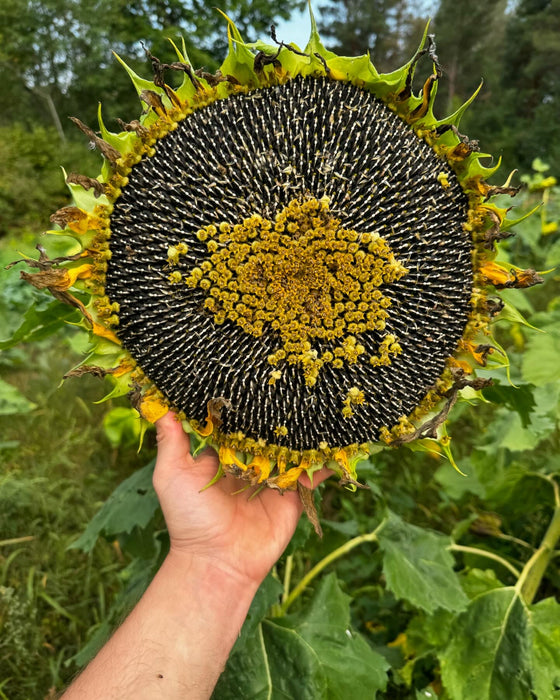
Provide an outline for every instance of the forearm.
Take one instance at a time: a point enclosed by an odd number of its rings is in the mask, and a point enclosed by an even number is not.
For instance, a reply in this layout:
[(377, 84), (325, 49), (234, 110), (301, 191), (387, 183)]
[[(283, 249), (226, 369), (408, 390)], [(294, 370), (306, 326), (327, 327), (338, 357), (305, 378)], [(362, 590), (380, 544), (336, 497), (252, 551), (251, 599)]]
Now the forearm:
[(247, 583), (231, 572), (223, 570), (215, 563), (180, 553), (169, 555), (144, 595), (126, 620), (96, 657), (63, 696), (64, 700), (123, 700), (130, 699), (201, 700), (209, 698), (240, 630), (257, 587), (257, 583)]

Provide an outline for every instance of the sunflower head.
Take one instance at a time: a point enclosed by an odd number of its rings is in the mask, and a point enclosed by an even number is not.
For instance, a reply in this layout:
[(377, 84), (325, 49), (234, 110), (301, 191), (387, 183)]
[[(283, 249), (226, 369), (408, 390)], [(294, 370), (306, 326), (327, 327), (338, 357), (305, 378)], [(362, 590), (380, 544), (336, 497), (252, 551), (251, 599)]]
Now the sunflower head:
[[(114, 396), (128, 393), (144, 420), (154, 422), (172, 407), (200, 438), (217, 449), (222, 470), (279, 489), (295, 488), (300, 474), (328, 465), (348, 484), (355, 484), (357, 461), (386, 445), (412, 444), (450, 456), (445, 418), (463, 389), (480, 390), (486, 381), (475, 377), (474, 368), (508, 363), (490, 334), (490, 319), (502, 310), (495, 290), (540, 282), (536, 273), (496, 262), (496, 241), (508, 235), (512, 223), (492, 199), (495, 193), (514, 193), (508, 182), (498, 189), (486, 183), (497, 167), (485, 168), (477, 144), (459, 132), (459, 121), (469, 102), (444, 120), (434, 117), (433, 104), (441, 73), (432, 37), (425, 34), (414, 57), (392, 74), (379, 74), (367, 56), (342, 58), (323, 48), (313, 18), (310, 41), (305, 49), (282, 42), (247, 45), (228, 18), (229, 54), (215, 76), (193, 68), (183, 45), (174, 63), (164, 64), (149, 53), (155, 74), (149, 82), (127, 68), (144, 107), (141, 118), (109, 133), (99, 113), (99, 133), (74, 120), (103, 155), (103, 169), (96, 179), (71, 174), (67, 180), (75, 202), (51, 217), (61, 233), (79, 240), (80, 252), (66, 259), (27, 261), (39, 270), (25, 279), (80, 309), (93, 342), (84, 368), (112, 376)], [(419, 95), (412, 90), (414, 71), (424, 56), (432, 65)], [(173, 90), (165, 80), (171, 70), (183, 74), (182, 86)]]

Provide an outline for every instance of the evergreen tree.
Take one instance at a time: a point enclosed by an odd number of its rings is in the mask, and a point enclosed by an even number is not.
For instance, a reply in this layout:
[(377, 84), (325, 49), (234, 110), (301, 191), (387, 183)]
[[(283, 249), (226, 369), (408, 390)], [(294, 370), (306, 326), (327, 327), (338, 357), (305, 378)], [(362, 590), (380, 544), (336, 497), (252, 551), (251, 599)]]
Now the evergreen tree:
[(438, 55), (444, 70), (444, 75), (438, 87), (438, 101), (444, 112), (451, 113), (469, 98), (483, 79), (485, 84), (484, 89), (479, 98), (479, 102), (496, 98), (493, 94), (499, 83), (505, 33), (507, 0), (496, 0), (490, 4), (487, 0), (441, 0), (431, 28), (436, 36)]
[(411, 4), (410, 0), (333, 0), (320, 7), (321, 15), (319, 25), (321, 36), (325, 38), (325, 43), (336, 52), (343, 55), (354, 56), (369, 52), (374, 65), (381, 71), (388, 72), (398, 67), (413, 54), (429, 16), (429, 10), (433, 3), (429, 2)]
[(560, 157), (560, 0), (519, 0), (507, 27), (502, 79), (502, 88), (506, 96), (503, 137), (502, 144), (506, 161), (527, 169), (534, 158), (538, 156), (556, 167)]

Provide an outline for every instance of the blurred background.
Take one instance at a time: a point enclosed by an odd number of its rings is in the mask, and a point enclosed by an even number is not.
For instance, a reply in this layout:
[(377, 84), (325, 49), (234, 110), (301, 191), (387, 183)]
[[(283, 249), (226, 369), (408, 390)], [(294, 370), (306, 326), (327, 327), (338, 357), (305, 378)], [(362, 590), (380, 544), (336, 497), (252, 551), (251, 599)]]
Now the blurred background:
[[(163, 60), (174, 59), (168, 39), (185, 38), (192, 64), (214, 72), (226, 53), (226, 24), (210, 3), (181, 0), (1, 0), (0, 5), (0, 379), (0, 698), (11, 700), (50, 697), (69, 680), (96, 644), (79, 656), (85, 644), (101, 639), (144, 583), (161, 553), (162, 523), (156, 507), (97, 528), (105, 537), (79, 551), (67, 550), (118, 484), (153, 457), (153, 435), (147, 434), (141, 456), (137, 454), (138, 429), (126, 399), (97, 403), (108, 389), (92, 376), (60, 381), (87, 349), (87, 337), (69, 325), (78, 320), (71, 310), (62, 315), (45, 296), (19, 281), (19, 268), (3, 269), (12, 260), (31, 254), (53, 211), (69, 202), (62, 169), (96, 177), (101, 160), (67, 118), (72, 115), (95, 127), (99, 100), (108, 129), (119, 131), (116, 119), (137, 119), (140, 107), (131, 82), (112, 54), (113, 50), (141, 75), (152, 76), (144, 47)], [(438, 85), (436, 116), (448, 115), (472, 95), (483, 78), (484, 87), (461, 124), (461, 131), (478, 140), (482, 151), (503, 159), (499, 184), (516, 168), (515, 184), (525, 183), (513, 219), (540, 203), (537, 214), (522, 225), (518, 237), (507, 243), (501, 258), (549, 272), (545, 285), (522, 294), (514, 289), (505, 295), (534, 324), (549, 331), (540, 335), (527, 328), (521, 316), (498, 336), (512, 358), (511, 374), (521, 393), (514, 394), (503, 377), (491, 397), (498, 406), (456, 412), (456, 459), (471, 478), (467, 484), (431, 457), (385, 453), (363, 472), (375, 491), (346, 496), (336, 484), (327, 485), (323, 501), (325, 540), (302, 551), (300, 567), (348, 536), (368, 529), (372, 513), (371, 496), (382, 492), (403, 518), (447, 532), (470, 519), (462, 532), (467, 544), (480, 544), (481, 538), (509, 533), (499, 544), (513, 560), (525, 557), (512, 540), (535, 543), (547, 519), (547, 484), (529, 496), (520, 485), (528, 472), (558, 472), (559, 287), (556, 267), (560, 262), (558, 173), (560, 169), (560, 2), (553, 0), (340, 0), (313, 5), (324, 45), (345, 56), (369, 53), (379, 72), (390, 72), (413, 56), (429, 18), (444, 74)], [(246, 41), (269, 40), (269, 25), (276, 24), (278, 39), (305, 46), (310, 24), (302, 1), (228, 0), (217, 4), (236, 22)], [(354, 608), (355, 625), (379, 645), (398, 636), (399, 613), (384, 593), (372, 591)], [(342, 573), (348, 591), (363, 589), (375, 569), (375, 559), (349, 561)], [(410, 697), (396, 679), (389, 698)], [(509, 492), (499, 498), (501, 479), (507, 473)], [(435, 672), (424, 669), (416, 689)], [(558, 572), (547, 592), (558, 590)], [(425, 63), (417, 85), (431, 68)], [(515, 467), (519, 483), (510, 481)]]

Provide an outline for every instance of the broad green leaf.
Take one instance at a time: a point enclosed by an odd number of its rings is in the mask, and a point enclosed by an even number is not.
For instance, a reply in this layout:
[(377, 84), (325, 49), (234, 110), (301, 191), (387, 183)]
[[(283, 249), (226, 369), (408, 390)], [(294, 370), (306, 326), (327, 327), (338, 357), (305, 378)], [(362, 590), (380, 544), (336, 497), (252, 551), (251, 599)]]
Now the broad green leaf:
[(551, 486), (544, 479), (527, 472), (527, 467), (522, 463), (514, 463), (491, 484), (488, 490), (487, 503), (490, 507), (498, 509), (501, 513), (516, 514), (521, 515), (532, 512), (544, 503), (553, 503), (553, 492)]
[(0, 415), (11, 415), (27, 413), (33, 410), (37, 407), (34, 403), (28, 400), (17, 388), (0, 378)]
[(440, 659), (443, 685), (454, 700), (530, 700), (532, 686), (529, 612), (514, 587), (494, 589), (475, 598), (464, 613), (457, 619), (449, 645), (438, 655)]
[(243, 651), (243, 648), (253, 636), (258, 626), (274, 604), (278, 603), (283, 591), (282, 585), (278, 579), (269, 574), (260, 586), (252, 602), (248, 613), (233, 651), (235, 653)]
[(547, 326), (546, 333), (531, 335), (526, 349), (523, 355), (522, 372), (523, 379), (527, 382), (540, 386), (560, 379), (560, 363), (558, 359), (560, 355), (560, 327)]
[(388, 663), (368, 645), (366, 641), (350, 628), (349, 597), (342, 592), (333, 573), (323, 579), (309, 609), (297, 615), (263, 620), (247, 639), (247, 643), (230, 657), (226, 670), (220, 679), (213, 695), (214, 700), (238, 700), (245, 697), (254, 700), (316, 700), (320, 699), (337, 700), (370, 700), (386, 687)]
[[(388, 665), (382, 657), (371, 649), (363, 637), (352, 630), (350, 626), (350, 613), (349, 606), (351, 598), (342, 592), (335, 575), (331, 574), (323, 580), (313, 601), (309, 612), (300, 618), (293, 616), (290, 620), (302, 637), (315, 651), (321, 660), (326, 677), (329, 692), (327, 697), (337, 698), (360, 697), (359, 686), (363, 687), (367, 690), (363, 697), (372, 697), (373, 691), (384, 689), (387, 681), (386, 672)], [(329, 616), (324, 616), (327, 609)]]
[(554, 267), (560, 266), (560, 238), (555, 241), (548, 251), (545, 263), (545, 267), (548, 269)]
[(464, 610), (468, 600), (460, 585), (459, 580), (454, 570), (454, 558), (447, 549), (451, 543), (450, 538), (434, 531), (428, 530), (407, 523), (391, 512), (387, 523), (378, 534), (379, 545), (384, 554), (383, 561), (383, 570), (388, 588), (399, 598), (405, 599), (413, 605), (431, 613), (440, 608), (452, 611)]
[(495, 589), (503, 587), (503, 585), (496, 575), (493, 569), (487, 569), (485, 570), (473, 568), (459, 575), (462, 587), (471, 600), (482, 594)]
[(103, 423), (104, 432), (112, 446), (116, 448), (123, 444), (132, 444), (137, 443), (141, 433), (142, 428), (140, 416), (137, 410), (130, 407), (115, 407), (104, 416)]
[(537, 405), (535, 411), (538, 415), (549, 415), (555, 418), (558, 417), (558, 412), (560, 408), (560, 384), (556, 382), (544, 385), (535, 389), (534, 394), (535, 401)]
[(469, 466), (467, 458), (461, 461), (461, 468), (467, 476), (464, 476), (454, 469), (447, 463), (438, 468), (434, 475), (435, 480), (441, 485), (447, 495), (454, 500), (459, 500), (467, 493), (471, 493), (483, 497), (485, 493), (485, 488), (480, 482), (475, 471), (472, 466)]
[(74, 542), (70, 545), (70, 549), (80, 549), (86, 553), (91, 551), (100, 535), (113, 536), (123, 533), (130, 533), (136, 527), (143, 528), (149, 523), (159, 507), (158, 499), (152, 486), (152, 474), (156, 460), (152, 460), (149, 464), (135, 472), (118, 486), (87, 526), (83, 534)]
[(530, 430), (523, 427), (520, 416), (516, 414), (507, 413), (504, 417), (504, 429), (501, 433), (501, 438), (499, 446), (513, 451), (521, 451), (534, 449), (540, 441), (538, 436)]
[(560, 604), (552, 598), (548, 598), (531, 607), (531, 611), (533, 630), (533, 639), (532, 650), (534, 689), (539, 700), (551, 700), (560, 698)]
[(527, 427), (530, 420), (530, 415), (534, 408), (536, 403), (533, 394), (533, 387), (527, 384), (521, 385), (514, 387), (510, 385), (495, 382), (490, 386), (482, 390), (485, 398), (497, 404), (502, 404), (512, 411), (518, 413), (522, 421), (523, 427)]
[(489, 425), (488, 436), (494, 438), (481, 448), (493, 454), (499, 448), (504, 448), (514, 451), (532, 450), (544, 439), (548, 437), (555, 429), (555, 422), (553, 417), (543, 412), (544, 406), (540, 406), (537, 401), (536, 409), (530, 414), (530, 421), (525, 427), (522, 423), (522, 417), (517, 413), (513, 413), (505, 408), (500, 408), (495, 414), (494, 421)]
[(57, 301), (52, 301), (46, 308), (39, 310), (34, 304), (27, 310), (19, 327), (13, 334), (11, 338), (0, 341), (0, 350), (6, 350), (20, 343), (35, 342), (42, 340), (56, 332), (61, 328), (66, 326), (66, 321), (79, 320), (79, 312), (74, 308)]

